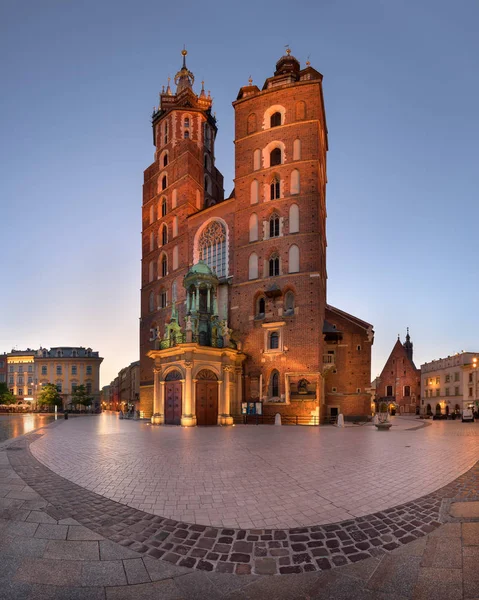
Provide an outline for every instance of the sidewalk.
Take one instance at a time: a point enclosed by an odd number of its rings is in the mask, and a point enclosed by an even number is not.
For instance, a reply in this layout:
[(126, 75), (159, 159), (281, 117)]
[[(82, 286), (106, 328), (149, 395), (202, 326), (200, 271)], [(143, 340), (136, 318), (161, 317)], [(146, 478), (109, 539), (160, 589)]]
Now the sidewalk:
[(12, 443), (8, 452), (6, 447), (0, 448), (0, 600), (97, 600), (204, 599), (293, 600), (352, 599), (384, 600), (417, 599), (451, 600), (479, 598), (479, 507), (469, 489), (468, 501), (456, 503), (448, 498), (441, 503), (441, 516), (445, 523), (429, 534), (389, 552), (383, 548), (378, 548), (375, 556), (342, 567), (292, 575), (239, 575), (188, 569), (135, 551), (100, 535), (92, 517), (91, 529), (62, 514), (62, 508), (51, 504), (25, 483), (14, 470), (8, 457), (21, 456), (22, 450), (19, 444)]

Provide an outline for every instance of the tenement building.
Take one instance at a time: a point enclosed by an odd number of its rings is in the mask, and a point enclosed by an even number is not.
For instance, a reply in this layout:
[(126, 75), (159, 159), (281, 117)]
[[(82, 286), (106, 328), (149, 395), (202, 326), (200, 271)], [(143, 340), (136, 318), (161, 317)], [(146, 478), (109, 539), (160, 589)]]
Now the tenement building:
[(370, 413), (369, 386), (373, 329), (368, 323), (326, 305), (326, 157), (328, 143), (321, 74), (307, 63), (304, 69), (289, 51), (277, 61), (274, 74), (266, 79), (261, 89), (251, 81), (240, 89), (235, 102), (235, 188), (225, 199), (222, 176), (215, 165), (216, 124), (210, 93), (193, 91), (194, 77), (185, 64), (187, 51), (183, 51), (183, 64), (175, 79), (176, 91), (168, 84), (152, 117), (155, 158), (144, 174), (142, 218), (142, 277), (140, 343), (140, 411), (156, 423), (192, 425), (229, 424), (240, 414), (282, 415), (284, 419), (299, 417), (308, 424), (330, 415), (363, 416)]
[(376, 380), (376, 400), (378, 404), (386, 403), (389, 408), (397, 411), (401, 414), (418, 414), (420, 410), (421, 384), (421, 370), (416, 368), (413, 359), (413, 347), (408, 328), (405, 342), (401, 343), (399, 335), (390, 355), (380, 375)]
[(103, 360), (98, 353), (89, 348), (79, 347), (54, 347), (49, 349), (41, 348), (37, 350), (29, 349), (21, 351), (13, 350), (7, 354), (8, 374), (8, 385), (11, 392), (21, 401), (36, 404), (37, 399), (43, 385), (50, 383), (55, 384), (62, 398), (64, 408), (70, 407), (72, 400), (72, 395), (78, 385), (84, 385), (88, 394), (93, 398), (93, 409), (100, 406), (100, 365)]
[(460, 414), (464, 408), (471, 408), (475, 411), (479, 410), (478, 364), (479, 358), (479, 353), (469, 352), (462, 352), (451, 356), (434, 360), (421, 366), (421, 414), (437, 414), (448, 415), (453, 413)]

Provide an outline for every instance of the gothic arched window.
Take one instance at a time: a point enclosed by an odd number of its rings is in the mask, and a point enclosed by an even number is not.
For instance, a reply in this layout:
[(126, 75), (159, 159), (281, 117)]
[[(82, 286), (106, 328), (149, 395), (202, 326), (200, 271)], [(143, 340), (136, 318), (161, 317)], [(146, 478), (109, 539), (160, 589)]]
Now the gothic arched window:
[(270, 257), (269, 262), (269, 275), (270, 277), (275, 276), (279, 276), (280, 272), (280, 260), (278, 255), (275, 254)]
[(185, 117), (184, 122), (184, 126), (185, 128), (190, 126), (190, 121), (189, 117)]
[(167, 202), (166, 198), (163, 198), (161, 205), (161, 213), (162, 217), (166, 216), (167, 212)]
[(282, 158), (281, 149), (279, 148), (275, 148), (271, 151), (270, 156), (270, 166), (273, 166), (282, 164)]
[(281, 124), (281, 114), (280, 112), (276, 112), (272, 114), (270, 118), (270, 127), (274, 127), (282, 125)]
[(279, 395), (279, 375), (278, 371), (274, 370), (271, 374), (270, 379), (269, 393), (270, 397), (278, 397)]
[(167, 187), (167, 177), (165, 174), (162, 179), (162, 190), (165, 190)]
[(272, 200), (279, 199), (280, 197), (280, 181), (279, 179), (276, 175), (271, 182), (270, 187), (270, 199)]
[(164, 277), (168, 274), (168, 262), (166, 254), (163, 254), (161, 260), (161, 276)]
[(294, 294), (292, 291), (288, 291), (285, 296), (284, 303), (284, 314), (287, 315), (293, 315), (294, 313), (294, 309), (295, 301)]
[(219, 277), (225, 277), (227, 274), (227, 249), (226, 228), (220, 221), (211, 221), (204, 229), (201, 233), (198, 242), (199, 258), (205, 262), (215, 273)]
[(165, 152), (164, 156), (163, 157), (163, 167), (166, 167), (168, 164), (168, 152)]
[(266, 306), (264, 297), (260, 297), (258, 300), (257, 307), (257, 317), (264, 317), (265, 313), (265, 306)]
[(270, 218), (269, 223), (269, 236), (270, 238), (277, 237), (280, 235), (280, 219), (278, 215), (279, 214), (273, 213)]
[(166, 224), (164, 224), (162, 228), (162, 245), (164, 245), (168, 243), (168, 230)]

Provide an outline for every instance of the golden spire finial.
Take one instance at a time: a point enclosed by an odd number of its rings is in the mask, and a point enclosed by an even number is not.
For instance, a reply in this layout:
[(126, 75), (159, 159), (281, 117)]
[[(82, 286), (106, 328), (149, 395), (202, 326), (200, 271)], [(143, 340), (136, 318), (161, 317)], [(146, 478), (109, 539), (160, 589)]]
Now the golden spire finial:
[(248, 81), (250, 86), (252, 85), (253, 81), (252, 77), (251, 76), (250, 74)]
[(291, 54), (291, 50), (289, 46), (289, 44), (287, 44), (286, 46), (285, 44), (286, 50), (286, 54), (289, 56)]
[(181, 52), (182, 55), (185, 56), (189, 53), (187, 51), (184, 44), (184, 47), (182, 51)]

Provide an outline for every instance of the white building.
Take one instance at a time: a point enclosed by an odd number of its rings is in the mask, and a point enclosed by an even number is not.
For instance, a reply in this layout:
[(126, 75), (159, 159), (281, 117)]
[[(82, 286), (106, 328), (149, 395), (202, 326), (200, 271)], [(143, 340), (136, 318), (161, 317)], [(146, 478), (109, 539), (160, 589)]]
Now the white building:
[(434, 414), (440, 412), (444, 414), (457, 413), (469, 407), (479, 411), (479, 401), (478, 376), (477, 371), (479, 359), (479, 353), (471, 352), (464, 352), (436, 360), (421, 365), (421, 414)]

